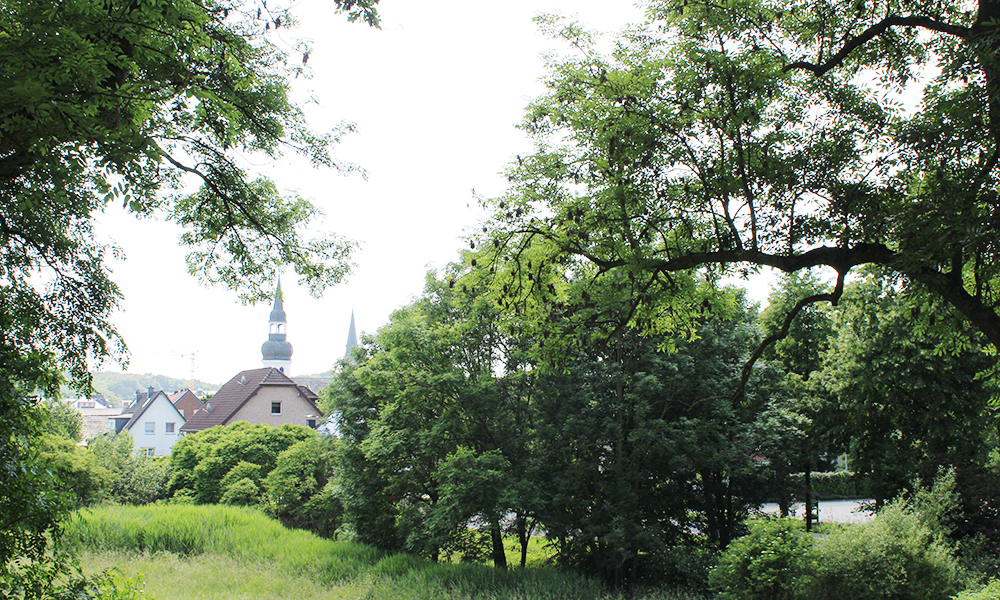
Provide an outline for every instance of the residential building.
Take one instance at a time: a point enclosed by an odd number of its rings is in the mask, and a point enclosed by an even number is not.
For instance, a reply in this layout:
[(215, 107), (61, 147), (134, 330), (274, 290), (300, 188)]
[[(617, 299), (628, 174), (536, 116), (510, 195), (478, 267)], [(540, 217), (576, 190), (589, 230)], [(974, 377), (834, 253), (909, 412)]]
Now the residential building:
[(204, 409), (204, 405), (194, 392), (189, 389), (185, 389), (174, 393), (169, 396), (174, 405), (184, 418), (188, 419), (199, 411)]
[(316, 427), (321, 421), (321, 414), (316, 404), (318, 396), (307, 387), (295, 382), (279, 369), (274, 366), (240, 372), (224, 385), (205, 405), (204, 409), (191, 416), (180, 430), (185, 433), (200, 431), (216, 425), (226, 425), (239, 421), (268, 424), (278, 426), (288, 423)]
[(132, 435), (137, 449), (153, 456), (167, 456), (177, 439), (186, 420), (174, 405), (167, 394), (161, 390), (155, 391), (150, 387), (148, 393), (137, 392), (137, 400), (122, 410), (122, 414), (108, 419), (114, 432), (127, 431)]

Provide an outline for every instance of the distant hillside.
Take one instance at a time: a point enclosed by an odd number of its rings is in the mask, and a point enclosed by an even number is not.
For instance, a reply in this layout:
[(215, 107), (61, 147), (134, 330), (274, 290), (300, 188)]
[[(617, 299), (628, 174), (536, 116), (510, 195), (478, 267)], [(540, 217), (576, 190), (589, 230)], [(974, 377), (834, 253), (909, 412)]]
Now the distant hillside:
[(333, 379), (333, 375), (329, 373), (325, 374), (300, 376), (292, 376), (292, 379), (297, 383), (301, 385), (305, 385), (317, 394)]
[(171, 393), (177, 390), (190, 387), (195, 390), (200, 389), (210, 392), (218, 390), (219, 385), (196, 380), (172, 378), (164, 375), (121, 373), (112, 372), (97, 372), (92, 375), (95, 389), (111, 402), (113, 406), (120, 406), (123, 400), (134, 398), (136, 391), (146, 391), (149, 387)]
[[(163, 375), (122, 373), (114, 372), (94, 372), (93, 376), (94, 388), (115, 406), (121, 406), (123, 399), (134, 399), (136, 391), (146, 391), (151, 386), (156, 390), (163, 390), (168, 393), (190, 387), (195, 390), (201, 389), (211, 394), (220, 388), (222, 384), (214, 384), (196, 380), (174, 378)], [(333, 379), (332, 372), (313, 375), (293, 376), (294, 380), (318, 393)], [(62, 397), (70, 397), (75, 395), (65, 386), (62, 390)]]

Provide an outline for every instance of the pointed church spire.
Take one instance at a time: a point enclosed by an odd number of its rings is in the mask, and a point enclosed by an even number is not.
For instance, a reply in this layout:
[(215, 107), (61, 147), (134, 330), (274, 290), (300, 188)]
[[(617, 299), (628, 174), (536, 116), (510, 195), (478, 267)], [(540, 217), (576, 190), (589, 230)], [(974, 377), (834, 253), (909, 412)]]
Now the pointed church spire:
[(273, 305), (269, 320), (270, 323), (286, 323), (286, 318), (281, 297), (282, 295), (280, 277), (277, 282)]
[(352, 348), (357, 347), (357, 340), (355, 324), (354, 313), (352, 308), (350, 325), (349, 329), (347, 342), (346, 346), (345, 357), (349, 357), (351, 353)]
[(292, 346), (287, 340), (287, 324), (281, 296), (280, 278), (276, 288), (273, 307), (269, 317), (269, 331), (268, 340), (261, 346), (262, 358), (262, 366), (279, 368), (285, 375), (290, 375), (290, 370), (292, 351)]

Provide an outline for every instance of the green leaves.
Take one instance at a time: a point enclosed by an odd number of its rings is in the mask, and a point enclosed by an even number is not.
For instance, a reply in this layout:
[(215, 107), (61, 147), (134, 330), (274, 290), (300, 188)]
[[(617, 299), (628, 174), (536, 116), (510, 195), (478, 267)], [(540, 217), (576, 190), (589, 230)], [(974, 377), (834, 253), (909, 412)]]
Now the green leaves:
[[(919, 8), (893, 1), (850, 5), (729, 0), (719, 3), (663, 1), (651, 4), (647, 24), (621, 34), (611, 54), (600, 56), (589, 34), (549, 16), (544, 22), (550, 34), (577, 46), (579, 52), (552, 61), (547, 93), (528, 107), (523, 128), (536, 139), (537, 151), (510, 165), (510, 192), (486, 203), (493, 216), (486, 229), (497, 244), (487, 263), (509, 271), (491, 282), (506, 298), (524, 275), (524, 256), (580, 270), (579, 263), (591, 263), (595, 278), (627, 277), (644, 283), (630, 293), (623, 323), (642, 307), (661, 315), (667, 298), (686, 295), (677, 281), (694, 274), (747, 276), (762, 265), (792, 272), (826, 264), (843, 275), (860, 264), (881, 264), (947, 300), (994, 345), (1000, 343), (1000, 318), (996, 311), (996, 237), (992, 232), (997, 193), (999, 96), (988, 81), (996, 71), (994, 53), (979, 51), (966, 6), (951, 2)], [(918, 77), (925, 82), (922, 111), (911, 110), (917, 100), (902, 102), (896, 91)], [(979, 18), (986, 19), (996, 10), (991, 1), (982, 0)], [(659, 323), (661, 332), (686, 325), (679, 319)], [(932, 73), (923, 68), (933, 60), (948, 67)]]
[[(110, 358), (127, 363), (127, 349), (110, 320), (121, 299), (104, 260), (119, 251), (95, 238), (92, 218), (113, 201), (142, 218), (162, 211), (186, 227), (185, 240), (194, 247), (188, 265), (207, 282), (221, 282), (251, 301), (265, 297), (283, 266), (289, 263), (314, 294), (340, 281), (349, 269), (353, 244), (334, 236), (306, 239), (302, 233), (318, 215), (314, 207), (300, 198), (283, 196), (268, 179), (254, 179), (236, 164), (236, 151), (273, 159), (287, 148), (305, 155), (316, 165), (339, 167), (329, 151), (345, 128), (324, 135), (308, 131), (301, 110), (288, 99), (288, 78), (296, 73), (264, 32), (271, 27), (235, 1), (65, 0), (55, 3), (9, 0), (0, 3), (0, 216), (0, 419), (0, 467), (7, 474), (0, 483), (0, 595), (22, 596), (27, 585), (55, 596), (70, 569), (66, 554), (46, 555), (47, 542), (67, 508), (53, 493), (48, 480), (34, 465), (30, 447), (38, 429), (32, 407), (35, 394), (56, 395), (65, 374), (80, 391), (91, 390), (90, 368)], [(338, 0), (339, 7), (376, 25), (375, 0)], [(163, 478), (155, 469), (143, 474), (147, 484)], [(285, 13), (272, 6), (275, 27)], [(176, 191), (180, 198), (163, 198), (162, 191)]]
[(341, 281), (349, 269), (349, 255), (358, 245), (332, 234), (324, 238), (302, 239), (306, 225), (320, 214), (314, 206), (299, 198), (288, 199), (281, 196), (272, 182), (262, 178), (248, 183), (242, 182), (242, 173), (234, 170), (217, 171), (210, 180), (217, 189), (239, 188), (238, 196), (219, 195), (206, 188), (193, 195), (178, 200), (171, 209), (170, 216), (186, 228), (180, 240), (194, 249), (187, 257), (188, 270), (206, 283), (221, 283), (240, 293), (244, 301), (257, 301), (267, 297), (266, 289), (274, 273), (286, 265), (291, 265), (313, 294), (319, 295), (325, 287)]

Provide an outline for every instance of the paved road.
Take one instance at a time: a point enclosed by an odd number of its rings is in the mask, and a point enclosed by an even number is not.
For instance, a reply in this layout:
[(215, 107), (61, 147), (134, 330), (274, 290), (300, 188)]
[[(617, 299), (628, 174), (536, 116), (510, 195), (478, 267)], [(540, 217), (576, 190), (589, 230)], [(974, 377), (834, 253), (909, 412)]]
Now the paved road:
[[(828, 500), (819, 502), (819, 515), (820, 521), (842, 522), (865, 522), (872, 518), (871, 514), (866, 512), (856, 512), (862, 502), (871, 502), (871, 500)], [(798, 503), (792, 506), (792, 517), (804, 518), (803, 504)], [(761, 508), (766, 514), (778, 514), (778, 507), (776, 503), (767, 503)]]

